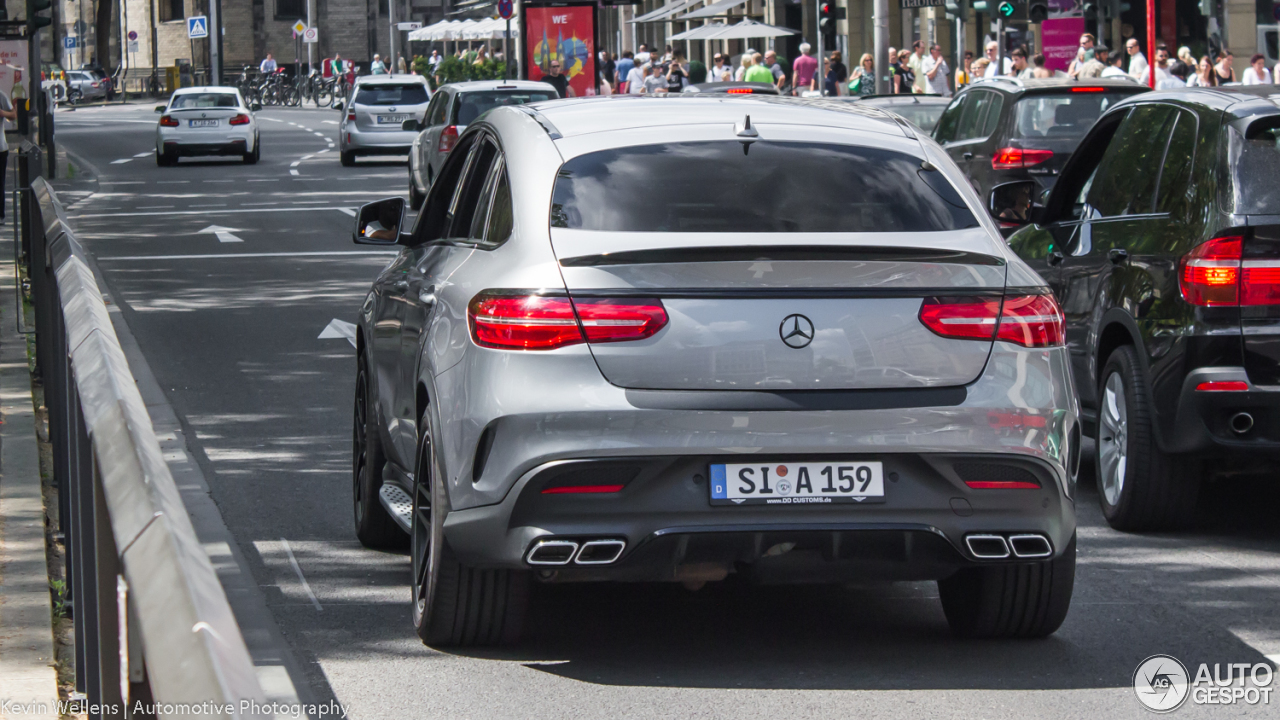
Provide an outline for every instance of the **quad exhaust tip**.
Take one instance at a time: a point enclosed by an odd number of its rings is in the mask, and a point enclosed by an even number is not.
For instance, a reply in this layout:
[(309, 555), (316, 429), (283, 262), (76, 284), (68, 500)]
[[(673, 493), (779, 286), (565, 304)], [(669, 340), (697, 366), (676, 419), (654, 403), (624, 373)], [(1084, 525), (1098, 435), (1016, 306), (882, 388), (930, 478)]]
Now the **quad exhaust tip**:
[(531, 548), (526, 557), (526, 562), (531, 565), (540, 566), (562, 566), (572, 563), (580, 565), (604, 565), (613, 563), (621, 556), (626, 546), (626, 541), (618, 539), (598, 539), (581, 543), (570, 540), (540, 540)]
[(1044, 536), (1036, 534), (1023, 534), (1019, 535), (1011, 535), (1008, 540), (1014, 555), (1020, 558), (1044, 558), (1052, 555), (1052, 548), (1048, 540)]
[(966, 546), (975, 558), (986, 560), (998, 560), (1013, 557), (1024, 559), (1046, 558), (1051, 556), (1053, 552), (1051, 543), (1044, 535), (1027, 533), (1004, 536), (993, 534), (973, 534), (965, 537)]
[(965, 541), (968, 548), (973, 556), (982, 559), (1002, 559), (1010, 557), (1011, 553), (1009, 546), (1004, 537), (997, 535), (978, 534), (966, 536)]

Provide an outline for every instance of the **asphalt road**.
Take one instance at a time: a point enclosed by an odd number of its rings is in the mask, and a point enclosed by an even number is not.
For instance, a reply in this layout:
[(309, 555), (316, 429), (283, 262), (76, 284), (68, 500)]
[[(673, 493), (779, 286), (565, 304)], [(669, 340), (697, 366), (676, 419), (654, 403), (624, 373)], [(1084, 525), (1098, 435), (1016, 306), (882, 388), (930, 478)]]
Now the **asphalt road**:
[[(79, 109), (58, 116), (58, 143), (69, 152), (74, 177), (58, 183), (77, 232), (99, 262), (107, 287), (182, 427), (188, 446), (267, 606), (265, 622), (274, 623), (296, 664), (292, 674), (299, 696), (340, 701), (358, 718), (590, 718), (611, 717), (770, 718), (809, 717), (968, 718), (1146, 717), (1130, 688), (1135, 667), (1150, 654), (1170, 654), (1186, 664), (1280, 662), (1280, 484), (1273, 478), (1220, 481), (1208, 487), (1204, 522), (1196, 531), (1173, 535), (1128, 535), (1109, 530), (1099, 513), (1091, 472), (1081, 480), (1078, 572), (1071, 614), (1056, 636), (1033, 642), (966, 642), (951, 638), (932, 583), (813, 588), (749, 588), (727, 583), (692, 593), (678, 586), (594, 586), (554, 588), (537, 596), (530, 637), (514, 650), (444, 653), (424, 647), (411, 631), (407, 555), (363, 550), (351, 528), (350, 425), (355, 350), (342, 333), (342, 322), (352, 322), (371, 280), (390, 256), (350, 243), (351, 210), (361, 202), (407, 192), (403, 161), (363, 160), (353, 169), (338, 165), (335, 111), (269, 109), (260, 113), (263, 149), (260, 165), (202, 159), (159, 169), (151, 156), (155, 118), (149, 106)], [(1188, 717), (1276, 716), (1279, 697), (1268, 707), (1184, 707), (1176, 714)]]

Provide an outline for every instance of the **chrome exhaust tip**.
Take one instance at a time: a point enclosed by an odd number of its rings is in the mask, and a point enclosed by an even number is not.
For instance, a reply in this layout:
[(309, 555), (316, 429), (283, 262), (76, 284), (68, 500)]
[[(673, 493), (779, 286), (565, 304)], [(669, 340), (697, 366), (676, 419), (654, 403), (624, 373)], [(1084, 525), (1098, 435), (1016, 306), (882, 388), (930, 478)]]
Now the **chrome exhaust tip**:
[(980, 559), (1004, 559), (1010, 557), (1011, 553), (1009, 546), (1004, 537), (998, 535), (984, 534), (975, 534), (964, 537), (966, 545), (973, 556)]
[(1238, 435), (1244, 435), (1248, 433), (1253, 429), (1254, 423), (1254, 419), (1250, 413), (1246, 412), (1238, 412), (1230, 418), (1229, 423), (1231, 430)]
[(577, 542), (565, 540), (541, 540), (532, 547), (526, 557), (526, 562), (531, 565), (542, 566), (556, 566), (568, 564), (578, 552), (579, 546)]
[(584, 542), (574, 559), (575, 564), (586, 565), (600, 565), (613, 563), (620, 557), (626, 546), (625, 541), (613, 539), (607, 540), (595, 540)]
[(1052, 546), (1046, 537), (1038, 534), (1009, 535), (1008, 541), (1014, 555), (1019, 558), (1045, 558), (1052, 555)]

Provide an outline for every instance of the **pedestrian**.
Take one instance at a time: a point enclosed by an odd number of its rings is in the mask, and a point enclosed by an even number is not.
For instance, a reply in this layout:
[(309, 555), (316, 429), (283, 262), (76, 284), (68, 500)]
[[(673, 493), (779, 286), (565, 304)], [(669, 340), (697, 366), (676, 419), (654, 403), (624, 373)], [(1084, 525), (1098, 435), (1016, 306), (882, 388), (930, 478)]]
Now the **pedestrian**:
[(687, 83), (687, 75), (683, 63), (683, 56), (679, 53), (674, 53), (665, 76), (667, 84), (666, 88), (668, 93), (678, 93), (682, 92)]
[(770, 84), (773, 82), (773, 75), (765, 65), (762, 57), (760, 53), (756, 53), (751, 58), (752, 62), (751, 66), (744, 72), (744, 82)]
[(602, 89), (605, 85), (609, 86), (611, 95), (616, 82), (616, 57), (607, 51), (602, 50), (599, 54), (600, 60), (598, 71), (601, 77)]
[(986, 57), (975, 59), (972, 68), (972, 78), (982, 78), (986, 77), (986, 71), (990, 66), (990, 62)]
[(344, 62), (340, 54), (335, 54), (331, 62), (331, 70), (332, 76), (336, 78), (342, 76), (344, 72)]
[[(0, 198), (4, 197), (6, 172), (2, 170), (7, 167), (7, 158), (9, 150), (5, 131), (6, 121), (16, 122), (17, 113), (9, 95), (0, 89), (0, 130)], [(5, 223), (5, 203), (0, 202), (0, 224)], [(21, 78), (15, 70), (15, 78), (19, 83), (16, 87), (21, 87)]]
[(667, 81), (663, 76), (662, 69), (662, 65), (658, 63), (651, 63), (651, 74), (644, 79), (642, 87), (645, 94), (663, 94), (667, 93)]
[(955, 74), (955, 87), (957, 91), (968, 85), (972, 82), (972, 68), (974, 60), (974, 56), (973, 51), (965, 50), (963, 57), (963, 68)]
[[(929, 56), (925, 58), (921, 65), (921, 71), (925, 77), (926, 92), (946, 97), (950, 97), (952, 93), (948, 79), (951, 70), (942, 55), (941, 46), (937, 44), (932, 44), (929, 49)], [(1025, 55), (1023, 61), (1025, 66)]]
[(793, 62), (792, 72), (793, 76), (793, 93), (798, 95), (805, 91), (811, 91), (816, 89), (816, 76), (818, 68), (818, 61), (811, 55), (812, 47), (808, 42), (802, 42), (799, 47), (800, 55)]
[(775, 87), (781, 92), (786, 83), (786, 74), (779, 63), (775, 51), (771, 49), (764, 54), (764, 65), (771, 73)]
[(1011, 75), (1019, 79), (1029, 79), (1033, 77), (1033, 68), (1028, 64), (1027, 51), (1020, 47), (1014, 49), (1011, 54), (1012, 64)]
[(633, 65), (632, 69), (628, 72), (626, 84), (628, 94), (638, 95), (644, 92), (646, 77), (649, 71), (649, 66), (646, 62), (645, 64)]
[(1089, 33), (1083, 33), (1080, 37), (1076, 60), (1073, 60), (1067, 71), (1067, 75), (1074, 79), (1078, 78), (1082, 69), (1085, 64), (1096, 57), (1095, 44), (1095, 37)]
[(271, 52), (267, 52), (265, 58), (261, 63), (259, 69), (263, 75), (268, 75), (276, 72), (278, 65)]
[(408, 74), (408, 69), (409, 67), (403, 54), (398, 56), (397, 63), (397, 72), (401, 74)]
[[(1175, 87), (1185, 87), (1185, 81), (1181, 81), (1173, 77), (1169, 71), (1169, 53), (1167, 47), (1163, 44), (1159, 44), (1156, 50), (1156, 62), (1150, 72), (1155, 75), (1154, 89), (1167, 89)], [(1142, 82), (1149, 83), (1151, 78), (1149, 73), (1147, 77), (1142, 78)]]
[(1215, 72), (1217, 76), (1218, 85), (1224, 85), (1228, 83), (1233, 83), (1237, 81), (1233, 65), (1234, 56), (1229, 50), (1224, 50), (1218, 55), (1218, 61), (1215, 65)]
[(899, 52), (896, 64), (893, 67), (894, 79), (895, 87), (894, 92), (897, 94), (912, 94), (914, 91), (914, 84), (915, 76), (909, 65), (910, 51), (904, 49)]
[(875, 94), (875, 80), (874, 57), (868, 53), (864, 53), (860, 58), (859, 64), (852, 72), (848, 86), (849, 96), (866, 96)]
[(989, 41), (985, 47), (985, 56), (988, 61), (985, 72), (984, 77), (991, 78), (1003, 75), (1008, 75), (1012, 65), (1011, 59), (1006, 55), (1003, 59), (1003, 63), (997, 66), (998, 50), (999, 47), (996, 41)]
[(631, 70), (636, 66), (633, 57), (633, 51), (623, 51), (621, 58), (615, 62), (614, 76), (616, 93), (620, 94), (624, 94), (628, 93), (628, 81)]
[(1271, 84), (1272, 73), (1267, 69), (1265, 56), (1261, 54), (1254, 54), (1250, 60), (1250, 66), (1243, 71), (1242, 78), (1243, 85)]
[(642, 43), (639, 45), (639, 49), (635, 54), (634, 59), (635, 65), (645, 65), (651, 61), (651, 55), (646, 44)]
[(552, 59), (550, 63), (549, 68), (549, 73), (543, 76), (541, 81), (551, 85), (556, 88), (560, 98), (575, 97), (574, 91), (568, 82), (568, 78), (561, 74), (561, 66), (560, 61)]
[(740, 59), (740, 64), (738, 68), (735, 72), (734, 79), (735, 82), (745, 82), (744, 78), (750, 67), (754, 66), (753, 53), (749, 52), (744, 52)]
[(1094, 50), (1095, 54), (1093, 58), (1086, 62), (1081, 68), (1076, 79), (1089, 79), (1100, 78), (1107, 67), (1108, 49), (1102, 45), (1095, 45)]
[(1196, 63), (1190, 54), (1189, 47), (1183, 46), (1177, 52), (1176, 56), (1170, 59), (1169, 69), (1170, 73), (1181, 82), (1185, 84), (1191, 74), (1195, 72)]
[(1044, 53), (1037, 53), (1032, 58), (1032, 78), (1045, 79), (1054, 78), (1055, 72), (1047, 68), (1047, 61)]
[(671, 45), (666, 45), (662, 60), (663, 65), (669, 65), (674, 58), (674, 54), (673, 49)]
[(1126, 50), (1129, 56), (1129, 60), (1128, 73), (1131, 78), (1140, 83), (1145, 82), (1149, 75), (1149, 68), (1147, 60), (1141, 51), (1137, 38), (1129, 38), (1126, 42)]
[(913, 42), (912, 47), (912, 51), (908, 59), (908, 65), (914, 75), (913, 86), (914, 93), (922, 93), (926, 92), (926, 86), (924, 74), (922, 70), (925, 56), (925, 51), (923, 42), (918, 40)]
[(1217, 87), (1217, 75), (1213, 67), (1213, 63), (1207, 55), (1198, 60), (1197, 71), (1188, 78), (1187, 83), (1188, 87)]
[(692, 60), (687, 63), (688, 84), (693, 85), (706, 83), (708, 75), (708, 70), (705, 64), (700, 60)]
[(1100, 77), (1104, 79), (1109, 78), (1127, 78), (1128, 76), (1123, 67), (1125, 57), (1125, 53), (1117, 52), (1116, 56), (1109, 56), (1107, 62), (1107, 66), (1102, 72)]
[(433, 71), (438, 64), (442, 60), (438, 49), (433, 49), (431, 55), (428, 60), (428, 64)]
[(726, 82), (730, 80), (732, 76), (732, 69), (727, 65), (725, 56), (720, 53), (715, 53), (713, 60), (713, 66), (710, 70), (710, 75), (707, 82)]
[(824, 95), (835, 96), (843, 94), (842, 90), (848, 78), (848, 71), (842, 60), (842, 53), (836, 49), (829, 57), (830, 61), (827, 73), (824, 80)]
[(387, 70), (381, 58), (380, 54), (374, 54), (370, 68), (371, 74), (375, 75), (386, 74)]

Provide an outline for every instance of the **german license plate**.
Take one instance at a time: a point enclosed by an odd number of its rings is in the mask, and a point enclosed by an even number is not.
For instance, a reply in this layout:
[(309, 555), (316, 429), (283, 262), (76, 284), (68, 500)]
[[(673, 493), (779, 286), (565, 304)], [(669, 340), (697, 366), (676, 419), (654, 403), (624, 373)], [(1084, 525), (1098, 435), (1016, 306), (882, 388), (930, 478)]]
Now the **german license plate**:
[(189, 120), (189, 127), (217, 127), (219, 124), (219, 120), (215, 119), (200, 119), (198, 120)]
[(710, 469), (711, 505), (768, 504), (780, 505), (884, 502), (883, 468), (881, 462), (835, 461), (735, 464), (711, 464)]
[(411, 118), (407, 115), (377, 115), (377, 124), (400, 124)]

